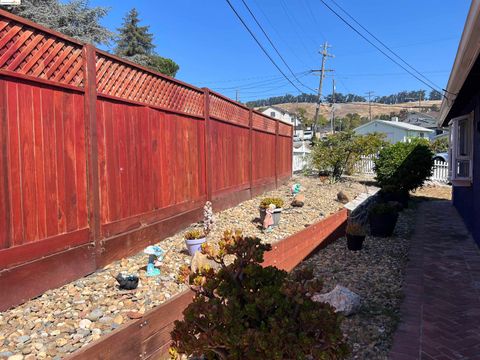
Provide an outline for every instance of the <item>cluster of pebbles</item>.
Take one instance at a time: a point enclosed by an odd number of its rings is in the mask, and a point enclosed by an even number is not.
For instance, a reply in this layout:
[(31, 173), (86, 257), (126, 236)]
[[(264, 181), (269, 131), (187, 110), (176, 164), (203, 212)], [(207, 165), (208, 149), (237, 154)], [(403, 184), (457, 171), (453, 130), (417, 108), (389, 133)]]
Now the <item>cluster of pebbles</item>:
[[(191, 259), (185, 248), (182, 232), (161, 241), (158, 245), (168, 252), (160, 265), (161, 275), (156, 277), (146, 277), (145, 270), (148, 256), (142, 253), (114, 262), (90, 275), (59, 288), (47, 291), (41, 296), (0, 314), (0, 359), (28, 360), (39, 359), (60, 359), (117, 328), (121, 325), (155, 307), (187, 288), (175, 280), (180, 265), (191, 263)], [(286, 185), (216, 214), (215, 228), (209, 236), (209, 241), (216, 241), (225, 230), (240, 228), (245, 234), (260, 236), (265, 242), (274, 243), (337, 211), (344, 206), (337, 201), (337, 193), (341, 190), (351, 199), (367, 189), (357, 181), (347, 181), (335, 184), (322, 183), (318, 178), (296, 176)], [(280, 223), (273, 231), (264, 233), (258, 221), (258, 204), (263, 197), (280, 197), (286, 200)], [(119, 290), (114, 277), (121, 271), (136, 274), (140, 277), (140, 283), (137, 289), (129, 291)], [(301, 208), (293, 208), (289, 205), (292, 200), (290, 188), (293, 183), (300, 183), (305, 197), (305, 205)]]

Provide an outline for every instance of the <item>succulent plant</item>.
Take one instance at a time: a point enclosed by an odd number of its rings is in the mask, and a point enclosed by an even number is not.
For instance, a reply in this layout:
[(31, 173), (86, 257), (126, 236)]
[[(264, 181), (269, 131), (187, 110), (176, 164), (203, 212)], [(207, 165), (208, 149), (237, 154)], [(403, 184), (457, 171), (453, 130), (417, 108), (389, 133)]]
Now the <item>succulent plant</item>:
[(271, 204), (274, 204), (276, 208), (282, 208), (284, 204), (284, 200), (280, 198), (264, 198), (260, 203), (260, 208), (265, 209)]

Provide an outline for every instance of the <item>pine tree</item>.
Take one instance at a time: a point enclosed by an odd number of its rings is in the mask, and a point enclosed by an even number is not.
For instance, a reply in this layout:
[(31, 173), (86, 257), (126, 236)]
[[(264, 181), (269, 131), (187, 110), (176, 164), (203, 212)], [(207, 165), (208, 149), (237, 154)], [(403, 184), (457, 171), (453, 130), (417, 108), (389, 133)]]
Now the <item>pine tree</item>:
[(81, 41), (96, 44), (103, 44), (108, 45), (113, 36), (112, 32), (100, 25), (100, 20), (108, 14), (108, 9), (104, 7), (96, 7), (90, 8), (88, 0), (72, 0), (66, 3), (62, 3), (58, 0), (23, 0), (21, 5), (17, 6), (3, 6), (1, 8), (39, 24), (75, 38)]
[(150, 68), (167, 75), (174, 77), (179, 69), (179, 66), (173, 60), (166, 58), (160, 56), (154, 52), (155, 46), (153, 43), (153, 36), (149, 31), (149, 26), (140, 26), (139, 14), (134, 7), (125, 17), (121, 28), (117, 29), (119, 33), (116, 44), (115, 54), (131, 61)]
[(133, 7), (128, 13), (124, 19), (122, 27), (118, 29), (119, 34), (115, 50), (115, 54), (126, 57), (132, 57), (136, 55), (151, 55), (155, 46), (153, 43), (153, 35), (149, 31), (149, 26), (139, 26), (140, 19), (139, 19), (137, 10)]

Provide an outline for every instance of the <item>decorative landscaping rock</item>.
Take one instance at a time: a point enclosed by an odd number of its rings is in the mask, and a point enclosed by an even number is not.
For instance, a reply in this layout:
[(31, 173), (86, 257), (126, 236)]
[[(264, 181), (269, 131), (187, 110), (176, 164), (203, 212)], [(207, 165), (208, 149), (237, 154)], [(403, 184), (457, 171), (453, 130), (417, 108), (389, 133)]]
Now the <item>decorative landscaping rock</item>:
[(296, 207), (303, 207), (305, 202), (305, 195), (303, 194), (297, 194), (294, 198), (294, 199), (291, 204), (291, 206)]
[(349, 202), (349, 198), (347, 196), (343, 191), (339, 191), (337, 194), (337, 201), (343, 204), (347, 204)]
[(357, 312), (361, 305), (361, 300), (360, 296), (346, 288), (342, 286), (338, 285), (330, 292), (325, 294), (316, 294), (312, 296), (312, 300), (319, 302), (323, 302), (327, 303), (331, 305), (335, 308), (336, 312), (340, 312), (346, 316), (353, 314)]

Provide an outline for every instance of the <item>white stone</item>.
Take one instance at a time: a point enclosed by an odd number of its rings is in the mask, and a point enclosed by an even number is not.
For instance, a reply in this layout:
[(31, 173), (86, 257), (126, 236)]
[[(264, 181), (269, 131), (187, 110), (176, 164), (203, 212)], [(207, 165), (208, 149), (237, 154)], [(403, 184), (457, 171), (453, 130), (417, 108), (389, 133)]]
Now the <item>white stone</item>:
[(356, 313), (360, 307), (361, 303), (361, 299), (359, 295), (340, 285), (337, 285), (331, 292), (324, 294), (315, 294), (311, 297), (313, 301), (329, 303), (331, 305), (335, 308), (336, 312), (340, 312), (346, 316)]
[(92, 323), (90, 320), (86, 319), (82, 319), (79, 323), (79, 327), (82, 329), (89, 329)]

